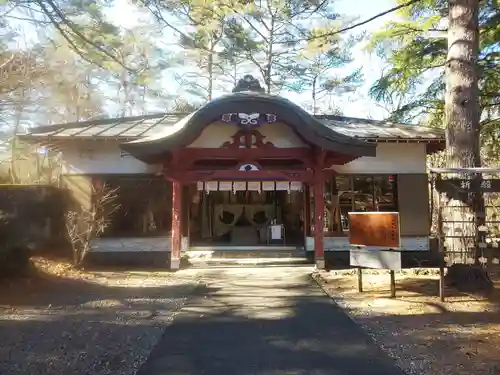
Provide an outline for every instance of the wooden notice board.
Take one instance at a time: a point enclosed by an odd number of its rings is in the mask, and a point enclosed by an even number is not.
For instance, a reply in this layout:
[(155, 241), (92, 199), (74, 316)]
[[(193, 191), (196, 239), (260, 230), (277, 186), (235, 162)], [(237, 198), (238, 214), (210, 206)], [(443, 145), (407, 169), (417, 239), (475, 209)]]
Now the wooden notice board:
[(400, 247), (400, 225), (398, 212), (349, 212), (349, 241), (350, 245), (383, 247), (396, 249)]

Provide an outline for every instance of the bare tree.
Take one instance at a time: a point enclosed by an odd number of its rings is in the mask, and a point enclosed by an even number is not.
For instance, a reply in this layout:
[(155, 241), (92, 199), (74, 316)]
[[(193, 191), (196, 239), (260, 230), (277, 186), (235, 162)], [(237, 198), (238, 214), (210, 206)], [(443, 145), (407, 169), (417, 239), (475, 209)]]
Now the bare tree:
[(90, 209), (82, 207), (80, 211), (71, 210), (66, 215), (66, 227), (69, 240), (72, 248), (74, 265), (78, 267), (81, 266), (92, 245), (93, 240), (101, 235), (109, 224), (111, 216), (120, 206), (116, 202), (118, 195), (118, 188), (111, 188), (105, 184), (93, 184), (92, 189), (92, 194), (93, 200)]

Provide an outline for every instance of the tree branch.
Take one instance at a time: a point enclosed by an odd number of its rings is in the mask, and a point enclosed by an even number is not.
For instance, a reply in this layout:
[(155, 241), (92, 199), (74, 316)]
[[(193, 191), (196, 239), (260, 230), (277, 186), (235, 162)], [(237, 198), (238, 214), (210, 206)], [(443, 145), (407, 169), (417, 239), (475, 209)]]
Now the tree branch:
[[(135, 71), (126, 66), (115, 56), (107, 51), (103, 48), (88, 38), (76, 29), (75, 25), (68, 19), (52, 0), (35, 0), (40, 7), (51, 21), (57, 29), (68, 42), (74, 49), (76, 47), (75, 43), (71, 41), (66, 32), (61, 27), (59, 23), (54, 18), (49, 10), (44, 3), (45, 2), (49, 5), (57, 16), (61, 19), (62, 23), (66, 25), (72, 32), (85, 43), (91, 46), (117, 63), (125, 69), (129, 71)], [(78, 54), (87, 61), (91, 62), (90, 60), (83, 57), (83, 52), (77, 48)], [(102, 68), (102, 66), (94, 62), (94, 63)]]
[(350, 26), (342, 28), (336, 31), (323, 34), (311, 37), (298, 39), (292, 41), (284, 42), (277, 42), (275, 43), (280, 44), (297, 43), (303, 41), (307, 41), (307, 42), (318, 39), (336, 35), (356, 28), (362, 26), (388, 14), (412, 5), (422, 0), (410, 0), (410, 1), (382, 12), (370, 18)]

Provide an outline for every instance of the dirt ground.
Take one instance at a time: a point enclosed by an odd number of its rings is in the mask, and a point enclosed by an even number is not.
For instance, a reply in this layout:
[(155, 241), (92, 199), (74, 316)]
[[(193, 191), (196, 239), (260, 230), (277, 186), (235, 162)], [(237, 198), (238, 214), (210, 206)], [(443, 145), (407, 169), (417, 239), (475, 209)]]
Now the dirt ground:
[(423, 271), (409, 270), (396, 274), (396, 299), (390, 299), (389, 271), (365, 270), (363, 278), (364, 292), (358, 294), (356, 270), (321, 272), (314, 275), (323, 289), (347, 311), (377, 342), (382, 348), (397, 360), (399, 366), (408, 374), (443, 375), (471, 375), (500, 374), (500, 267), (489, 273), (495, 284), (495, 291), (487, 296), (463, 294), (451, 289), (446, 289), (446, 301), (441, 303), (438, 296), (438, 270)]
[(0, 280), (0, 374), (19, 375), (31, 374), (38, 375), (60, 374), (125, 375), (133, 374), (139, 368), (187, 298), (195, 289), (198, 284), (196, 275), (180, 272), (173, 274), (168, 272), (92, 271), (76, 271), (68, 263), (40, 258), (33, 258), (34, 267), (29, 277)]

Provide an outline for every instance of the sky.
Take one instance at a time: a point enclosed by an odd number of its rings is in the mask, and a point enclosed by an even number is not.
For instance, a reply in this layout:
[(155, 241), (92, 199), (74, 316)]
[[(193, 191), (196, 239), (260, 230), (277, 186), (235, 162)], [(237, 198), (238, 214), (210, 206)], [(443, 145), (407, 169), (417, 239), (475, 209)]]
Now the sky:
[[(354, 48), (353, 53), (354, 62), (345, 68), (346, 71), (351, 71), (361, 67), (365, 82), (361, 88), (356, 92), (334, 101), (336, 105), (342, 109), (343, 115), (353, 117), (370, 118), (382, 120), (388, 114), (385, 110), (374, 104), (374, 102), (368, 98), (368, 91), (372, 84), (381, 74), (384, 64), (382, 60), (373, 54), (371, 54), (364, 50), (364, 43), (360, 43)], [(359, 17), (358, 22), (370, 18), (375, 15), (396, 6), (395, 0), (338, 0), (336, 4), (338, 12), (349, 17)], [(384, 24), (394, 18), (394, 14), (389, 14), (373, 21), (361, 27), (354, 29), (353, 32), (358, 33), (365, 32), (369, 34), (382, 28)], [(302, 100), (301, 95), (291, 93), (287, 95), (289, 99), (296, 101)]]
[[(339, 70), (334, 70), (334, 74), (347, 74), (360, 67), (364, 77), (364, 84), (354, 93), (333, 98), (333, 104), (340, 109), (345, 116), (379, 119), (383, 119), (389, 114), (368, 97), (368, 91), (373, 83), (381, 74), (384, 64), (380, 58), (364, 50), (365, 42), (361, 42), (355, 46), (352, 52), (354, 59), (353, 63)], [(350, 19), (354, 18), (359, 22), (391, 8), (396, 5), (396, 0), (337, 0), (335, 4), (335, 10)], [(115, 6), (109, 10), (108, 15), (112, 21), (127, 27), (132, 27), (141, 24), (141, 14), (136, 7), (130, 4), (130, 0), (116, 0)], [(368, 34), (380, 29), (388, 21), (394, 18), (396, 14), (392, 13), (377, 19), (361, 27), (354, 29), (352, 33), (358, 35), (364, 32)], [(173, 77), (182, 67), (165, 72), (163, 86), (168, 92), (164, 94), (175, 95), (181, 93), (182, 89)], [(282, 92), (281, 95), (301, 105), (306, 101), (310, 102), (310, 93), (306, 92), (301, 94), (289, 92)], [(27, 43), (30, 39), (37, 40), (37, 34), (35, 30), (28, 30), (23, 26), (23, 30)], [(170, 30), (171, 35), (166, 36), (166, 40), (178, 40), (177, 36)], [(109, 112), (114, 112), (114, 108), (109, 108)], [(346, 38), (350, 36), (349, 32), (345, 34)], [(246, 72), (243, 74), (252, 74), (252, 72)], [(216, 96), (224, 93), (218, 92)]]
[[(354, 62), (337, 73), (353, 71), (357, 68), (361, 68), (365, 81), (361, 88), (355, 93), (333, 98), (334, 105), (340, 108), (345, 116), (381, 119), (387, 116), (387, 112), (368, 98), (368, 91), (373, 82), (379, 77), (384, 66), (382, 60), (373, 54), (364, 51), (364, 43), (359, 43), (353, 50)], [(350, 18), (355, 18), (359, 21), (367, 19), (396, 5), (395, 0), (337, 0), (335, 8), (337, 12)], [(113, 20), (120, 23), (126, 27), (137, 25), (140, 20), (134, 7), (125, 0), (119, 0), (116, 6), (109, 13)], [(354, 33), (359, 34), (363, 32), (370, 33), (379, 29), (387, 22), (395, 17), (394, 13), (379, 18), (361, 27), (354, 29)], [(178, 84), (173, 78), (174, 70), (165, 75), (166, 84), (164, 86), (169, 88), (171, 94), (179, 93), (180, 88)], [(310, 98), (310, 93), (300, 94), (282, 91), (282, 95), (295, 102), (300, 103)], [(351, 34), (346, 33), (346, 38)], [(172, 38), (176, 38), (173, 33)]]

